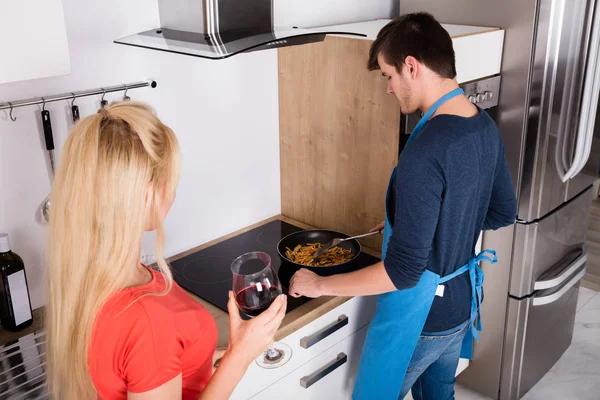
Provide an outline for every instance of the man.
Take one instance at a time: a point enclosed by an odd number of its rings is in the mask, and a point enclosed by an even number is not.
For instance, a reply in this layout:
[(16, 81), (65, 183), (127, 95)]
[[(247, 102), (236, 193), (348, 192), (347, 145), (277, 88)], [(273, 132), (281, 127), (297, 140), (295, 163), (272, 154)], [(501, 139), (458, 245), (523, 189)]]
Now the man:
[(481, 301), (483, 274), (477, 265), (481, 260), (496, 261), (494, 251), (486, 251), (478, 256), (473, 252), (481, 230), (496, 229), (515, 223), (516, 200), (500, 134), (493, 120), (484, 112), (469, 102), (456, 81), (455, 57), (451, 37), (431, 15), (424, 13), (403, 15), (383, 27), (371, 47), (368, 66), (370, 70), (379, 69), (388, 81), (387, 93), (395, 95), (404, 114), (411, 114), (420, 110), (424, 115), (401, 154), (397, 166), (392, 174), (386, 202), (386, 220), (372, 231), (384, 228), (383, 261), (358, 271), (341, 275), (321, 277), (305, 269), (298, 271), (291, 280), (290, 295), (306, 297), (379, 295), (377, 313), (370, 325), (363, 351), (353, 398), (361, 399), (402, 399), (411, 388), (415, 399), (445, 400), (454, 398), (454, 377), (461, 352), (470, 357), (473, 336), (477, 339), (480, 326), (477, 312)]

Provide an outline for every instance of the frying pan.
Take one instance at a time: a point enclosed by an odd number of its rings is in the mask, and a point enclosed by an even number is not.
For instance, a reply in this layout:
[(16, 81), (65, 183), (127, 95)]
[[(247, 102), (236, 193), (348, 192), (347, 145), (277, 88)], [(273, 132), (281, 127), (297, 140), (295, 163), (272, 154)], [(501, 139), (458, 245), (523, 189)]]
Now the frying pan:
[(352, 258), (348, 261), (344, 263), (332, 266), (322, 266), (314, 267), (296, 263), (288, 259), (285, 254), (287, 248), (292, 249), (299, 245), (306, 245), (310, 243), (318, 243), (325, 244), (336, 238), (347, 238), (351, 236), (340, 232), (328, 230), (303, 230), (291, 234), (281, 239), (277, 247), (278, 253), (281, 259), (282, 263), (279, 273), (285, 281), (287, 277), (291, 278), (294, 273), (300, 269), (305, 268), (310, 270), (321, 276), (327, 276), (351, 271), (355, 260), (361, 252), (361, 244), (355, 239), (349, 240), (341, 243), (339, 246), (344, 249), (352, 251)]

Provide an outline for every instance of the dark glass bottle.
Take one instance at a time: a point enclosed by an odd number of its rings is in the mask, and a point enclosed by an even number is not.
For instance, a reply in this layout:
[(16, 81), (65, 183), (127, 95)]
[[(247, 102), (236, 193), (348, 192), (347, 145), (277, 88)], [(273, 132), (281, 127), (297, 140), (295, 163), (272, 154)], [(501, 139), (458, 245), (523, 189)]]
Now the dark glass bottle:
[(0, 233), (0, 322), (5, 329), (15, 332), (23, 329), (31, 325), (33, 321), (32, 312), (24, 265), (22, 258), (11, 250), (8, 235), (4, 233)]

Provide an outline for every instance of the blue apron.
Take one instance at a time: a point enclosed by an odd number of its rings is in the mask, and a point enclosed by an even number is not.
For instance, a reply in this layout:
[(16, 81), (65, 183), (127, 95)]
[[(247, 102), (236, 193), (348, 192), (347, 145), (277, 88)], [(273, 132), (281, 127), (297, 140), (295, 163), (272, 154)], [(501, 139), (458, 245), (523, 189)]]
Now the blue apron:
[[(412, 288), (395, 291), (377, 296), (377, 312), (370, 325), (363, 348), (353, 395), (353, 399), (375, 399), (379, 400), (398, 399), (405, 375), (418, 340), (421, 334), (439, 285), (465, 273), (469, 274), (472, 290), (472, 296), (470, 316), (470, 327), (465, 336), (461, 351), (461, 357), (472, 359), (473, 338), (478, 339), (481, 323), (479, 311), (482, 295), (483, 273), (479, 266), (479, 261), (486, 260), (494, 263), (498, 261), (494, 250), (484, 250), (463, 266), (450, 275), (443, 277), (426, 269), (417, 285)], [(423, 116), (409, 137), (406, 146), (417, 136), (434, 113), (445, 102), (463, 93), (462, 89), (456, 89), (439, 99)], [(392, 227), (388, 216), (387, 203), (392, 187), (395, 168), (387, 188), (385, 226), (382, 250), (382, 259), (384, 259), (392, 232)]]

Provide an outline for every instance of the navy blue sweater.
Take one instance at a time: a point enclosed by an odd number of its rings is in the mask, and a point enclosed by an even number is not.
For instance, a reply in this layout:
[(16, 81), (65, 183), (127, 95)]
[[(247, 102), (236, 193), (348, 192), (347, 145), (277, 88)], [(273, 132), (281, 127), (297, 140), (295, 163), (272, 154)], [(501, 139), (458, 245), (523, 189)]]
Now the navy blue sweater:
[[(393, 182), (394, 189), (388, 201), (388, 208), (393, 215), (389, 216), (393, 228), (384, 264), (387, 272), (397, 289), (415, 287), (426, 268), (444, 277), (465, 264), (474, 255), (474, 248), (481, 230), (497, 229), (514, 223), (516, 216), (516, 199), (500, 133), (494, 122), (487, 113), (480, 111), (479, 115), (469, 118), (442, 114), (431, 119), (417, 137), (401, 153)], [(463, 274), (446, 283), (443, 297), (436, 296), (424, 328), (424, 332), (441, 332), (457, 326), (467, 320), (470, 314), (471, 290), (468, 274)]]

